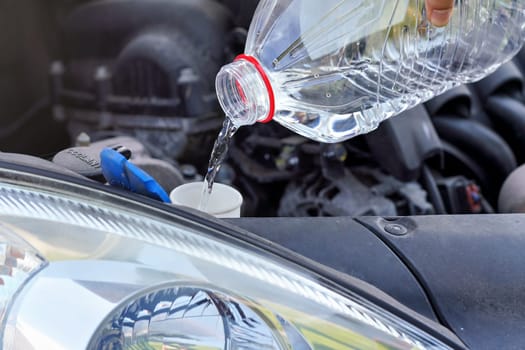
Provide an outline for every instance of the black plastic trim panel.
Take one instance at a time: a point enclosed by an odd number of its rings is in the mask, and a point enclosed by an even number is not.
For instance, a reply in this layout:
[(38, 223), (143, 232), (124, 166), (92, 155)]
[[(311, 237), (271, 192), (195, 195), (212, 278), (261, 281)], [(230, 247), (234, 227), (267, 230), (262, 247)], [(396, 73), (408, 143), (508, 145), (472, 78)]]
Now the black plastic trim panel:
[(440, 318), (472, 349), (523, 349), (525, 345), (525, 215), (480, 215), (472, 216), (415, 217), (399, 219), (398, 223), (408, 227), (408, 233), (402, 237), (390, 234), (384, 230), (384, 220), (376, 218), (360, 218), (359, 221), (372, 230), (401, 257), (425, 288)]

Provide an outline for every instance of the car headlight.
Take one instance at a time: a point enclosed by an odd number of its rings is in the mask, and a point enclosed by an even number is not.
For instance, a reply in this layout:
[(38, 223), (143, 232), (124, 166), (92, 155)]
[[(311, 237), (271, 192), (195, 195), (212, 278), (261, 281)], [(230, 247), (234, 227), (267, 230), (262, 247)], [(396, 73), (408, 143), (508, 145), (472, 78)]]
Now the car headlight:
[(432, 336), (355, 293), (341, 289), (312, 272), (289, 261), (204, 225), (100, 190), (15, 172), (3, 171), (7, 179), (0, 183), (0, 262), (13, 280), (0, 286), (0, 312), (3, 331), (3, 349), (280, 349), (449, 349), (453, 346)]

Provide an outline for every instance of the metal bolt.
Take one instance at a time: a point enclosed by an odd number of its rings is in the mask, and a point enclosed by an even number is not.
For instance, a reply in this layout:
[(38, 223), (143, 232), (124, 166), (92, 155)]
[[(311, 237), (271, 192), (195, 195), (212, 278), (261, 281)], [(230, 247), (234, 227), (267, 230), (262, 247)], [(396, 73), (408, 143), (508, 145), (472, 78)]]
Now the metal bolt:
[(197, 175), (197, 170), (193, 165), (185, 164), (180, 167), (180, 170), (183, 176), (186, 180), (190, 180), (194, 179)]
[(386, 232), (396, 236), (403, 236), (407, 234), (408, 234), (408, 229), (405, 227), (401, 225), (397, 224), (389, 224), (385, 226), (384, 229)]
[(298, 166), (300, 162), (298, 157), (294, 156), (294, 157), (289, 158), (287, 162), (289, 167), (294, 167)]
[(76, 141), (76, 146), (82, 147), (86, 147), (90, 146), (91, 142), (90, 136), (86, 133), (84, 132), (82, 132), (77, 136)]
[(94, 79), (97, 81), (109, 81), (111, 78), (111, 74), (108, 68), (104, 66), (98, 66), (95, 71), (94, 75)]
[(60, 76), (64, 74), (65, 70), (65, 68), (62, 62), (60, 61), (55, 61), (51, 63), (50, 70), (50, 74)]

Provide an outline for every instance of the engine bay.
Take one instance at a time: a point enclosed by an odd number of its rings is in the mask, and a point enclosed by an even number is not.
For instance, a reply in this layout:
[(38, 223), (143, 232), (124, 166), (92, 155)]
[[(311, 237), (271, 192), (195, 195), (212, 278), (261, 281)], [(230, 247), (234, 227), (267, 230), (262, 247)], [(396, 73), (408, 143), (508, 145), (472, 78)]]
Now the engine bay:
[[(202, 179), (214, 141), (224, 119), (215, 95), (214, 78), (220, 67), (242, 52), (249, 24), (258, 1), (236, 0), (150, 0), (54, 1), (45, 5), (29, 0), (18, 3), (10, 13), (25, 15), (25, 21), (6, 18), (10, 28), (0, 42), (8, 54), (0, 72), (6, 76), (0, 107), (12, 116), (3, 118), (0, 145), (2, 152), (30, 154), (94, 181), (104, 182), (97, 154), (105, 147), (116, 149), (155, 178), (167, 192), (181, 184)], [(519, 56), (479, 83), (460, 87), (383, 123), (375, 132), (338, 144), (320, 144), (296, 135), (274, 123), (241, 128), (235, 137), (227, 160), (216, 181), (235, 186), (244, 195), (243, 217), (278, 217), (404, 216), (446, 214), (478, 214), (520, 212), (525, 206), (525, 194), (518, 190), (525, 179), (519, 167), (525, 162), (525, 103), (524, 90), (525, 54), (523, 50)]]

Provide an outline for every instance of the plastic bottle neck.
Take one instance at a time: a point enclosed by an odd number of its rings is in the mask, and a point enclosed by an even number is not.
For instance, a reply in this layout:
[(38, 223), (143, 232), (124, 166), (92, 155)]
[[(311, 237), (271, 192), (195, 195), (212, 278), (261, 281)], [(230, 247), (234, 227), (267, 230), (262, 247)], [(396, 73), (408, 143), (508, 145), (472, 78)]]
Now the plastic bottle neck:
[(241, 55), (236, 58), (234, 62), (223, 67), (217, 76), (216, 83), (216, 88), (219, 102), (226, 115), (237, 127), (245, 125), (251, 125), (257, 122), (261, 122), (265, 123), (271, 121), (275, 112), (275, 99), (273, 89), (264, 69), (254, 57), (245, 55)]

